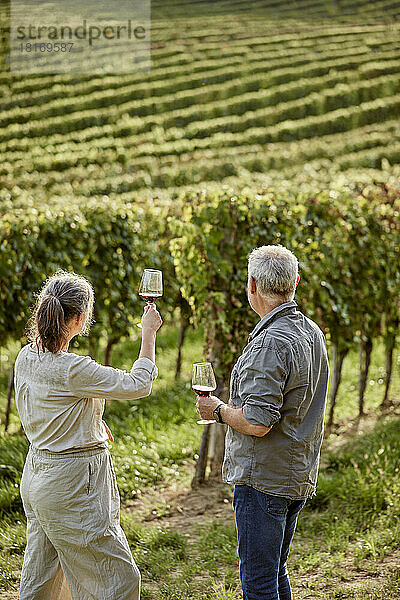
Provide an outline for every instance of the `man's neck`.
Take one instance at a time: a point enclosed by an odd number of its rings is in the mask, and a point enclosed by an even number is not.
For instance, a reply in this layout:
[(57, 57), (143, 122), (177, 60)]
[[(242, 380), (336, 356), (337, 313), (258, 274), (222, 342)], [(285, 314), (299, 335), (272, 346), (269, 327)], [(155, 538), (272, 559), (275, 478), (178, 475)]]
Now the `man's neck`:
[(287, 302), (285, 301), (286, 302), (270, 303), (266, 303), (258, 313), (261, 319), (274, 310), (274, 309), (283, 304)]

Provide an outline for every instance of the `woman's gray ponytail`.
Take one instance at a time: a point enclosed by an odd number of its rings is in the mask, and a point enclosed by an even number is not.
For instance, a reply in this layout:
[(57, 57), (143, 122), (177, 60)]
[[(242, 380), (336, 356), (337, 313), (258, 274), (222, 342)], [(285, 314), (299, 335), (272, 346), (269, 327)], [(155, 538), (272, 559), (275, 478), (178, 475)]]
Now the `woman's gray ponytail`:
[(94, 294), (92, 286), (88, 280), (74, 273), (59, 270), (51, 277), (47, 279), (38, 295), (32, 316), (29, 321), (27, 333), (29, 341), (36, 343), (37, 347), (40, 340), (43, 347), (53, 353), (60, 351), (67, 341), (69, 323), (72, 318), (85, 314), (85, 320), (81, 334), (88, 334), (93, 314)]

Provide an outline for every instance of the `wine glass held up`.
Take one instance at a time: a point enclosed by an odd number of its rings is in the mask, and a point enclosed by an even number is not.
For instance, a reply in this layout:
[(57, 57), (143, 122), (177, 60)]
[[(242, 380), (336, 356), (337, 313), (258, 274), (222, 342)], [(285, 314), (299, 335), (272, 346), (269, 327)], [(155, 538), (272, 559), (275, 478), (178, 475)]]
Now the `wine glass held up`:
[[(163, 288), (162, 271), (158, 270), (150, 269), (144, 269), (141, 280), (139, 288), (139, 295), (146, 301), (147, 305), (152, 304), (155, 300), (163, 295)], [(136, 325), (141, 328), (142, 324), (140, 323)]]
[[(197, 363), (193, 364), (192, 379), (192, 389), (198, 396), (209, 397), (212, 391), (216, 390), (216, 381), (211, 362), (204, 363)], [(202, 419), (197, 421), (197, 424), (208, 424), (215, 423), (215, 420), (208, 420)]]

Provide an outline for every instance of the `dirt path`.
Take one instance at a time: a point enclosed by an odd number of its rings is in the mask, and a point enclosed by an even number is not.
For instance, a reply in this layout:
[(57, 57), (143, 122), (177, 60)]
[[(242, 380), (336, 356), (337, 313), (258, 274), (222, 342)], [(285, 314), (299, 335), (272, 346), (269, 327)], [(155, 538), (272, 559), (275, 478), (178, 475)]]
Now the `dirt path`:
[(200, 525), (210, 520), (221, 519), (225, 522), (233, 522), (232, 493), (230, 486), (216, 482), (191, 490), (189, 480), (179, 484), (173, 483), (161, 489), (156, 488), (142, 498), (135, 501), (125, 509), (129, 512), (133, 512), (146, 523), (156, 522), (163, 527), (169, 527), (181, 532), (186, 530), (193, 529), (195, 525)]

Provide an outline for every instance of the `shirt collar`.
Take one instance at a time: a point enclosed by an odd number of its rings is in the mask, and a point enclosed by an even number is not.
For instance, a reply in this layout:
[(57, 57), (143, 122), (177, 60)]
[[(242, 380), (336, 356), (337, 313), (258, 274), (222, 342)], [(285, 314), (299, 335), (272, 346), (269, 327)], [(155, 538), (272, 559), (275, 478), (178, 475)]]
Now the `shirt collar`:
[(297, 306), (297, 302), (295, 300), (291, 300), (291, 301), (283, 303), (278, 306), (268, 313), (259, 321), (250, 334), (248, 338), (248, 343), (261, 332), (260, 331), (264, 329), (269, 326), (272, 321), (278, 316), (282, 316), (288, 312), (294, 312), (295, 307)]

